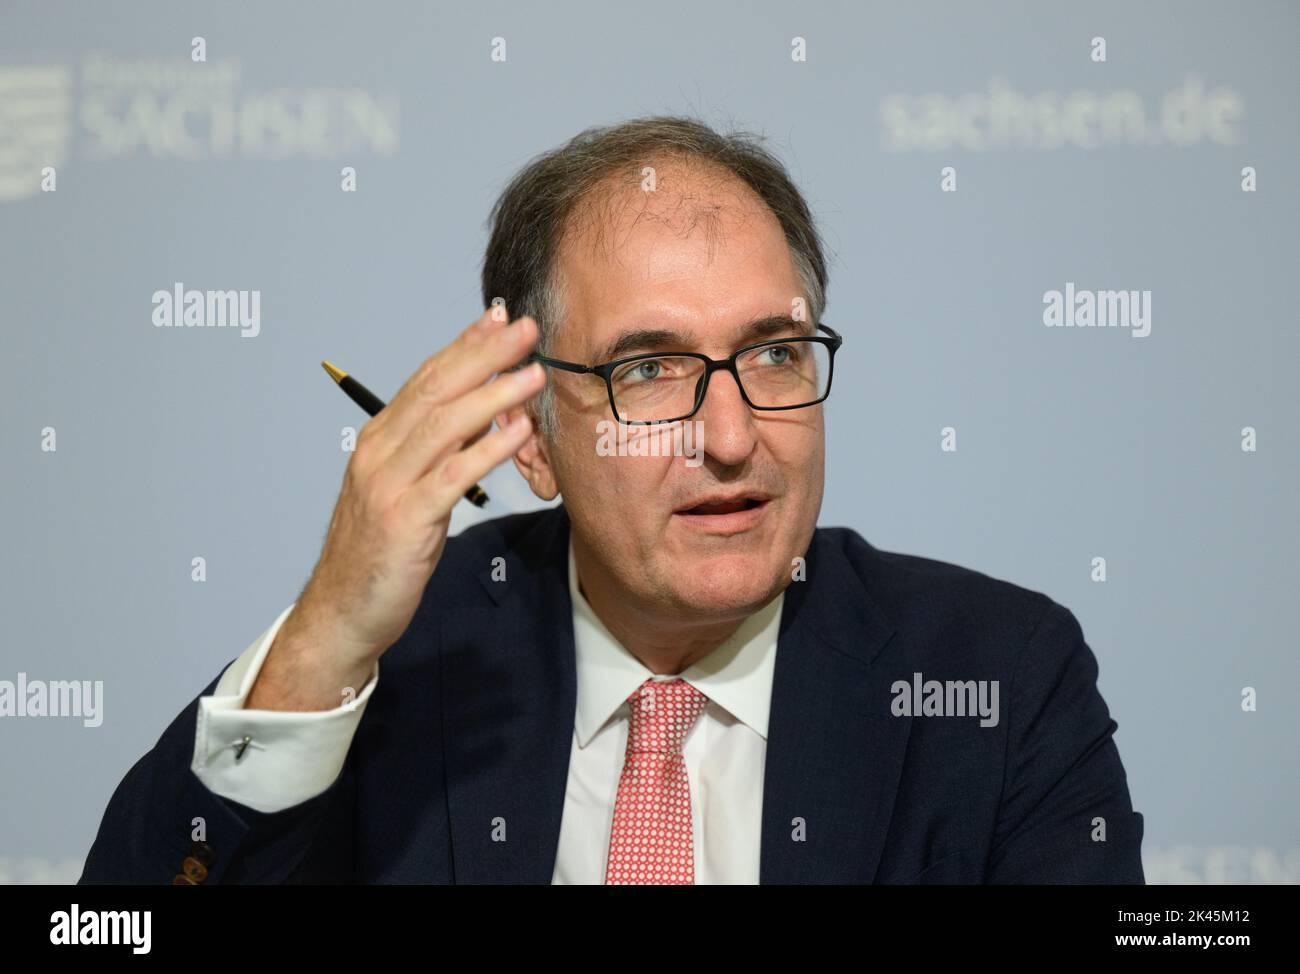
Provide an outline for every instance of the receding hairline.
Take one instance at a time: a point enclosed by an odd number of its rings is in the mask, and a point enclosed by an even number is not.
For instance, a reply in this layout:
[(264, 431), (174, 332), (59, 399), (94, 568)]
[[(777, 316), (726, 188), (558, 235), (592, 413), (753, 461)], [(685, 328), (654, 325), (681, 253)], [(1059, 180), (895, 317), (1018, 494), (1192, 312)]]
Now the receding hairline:
[[(614, 251), (606, 238), (611, 229), (619, 225), (626, 211), (639, 201), (643, 205), (633, 225), (645, 218), (658, 218), (652, 210), (656, 203), (665, 202), (674, 214), (686, 210), (688, 224), (681, 232), (688, 236), (701, 222), (710, 241), (721, 235), (721, 212), (725, 210), (742, 214), (767, 213), (779, 228), (780, 221), (757, 191), (722, 163), (677, 149), (662, 148), (624, 166), (617, 166), (596, 180), (572, 205), (556, 238), (551, 271), (555, 270), (560, 255), (570, 246), (583, 241), (595, 255), (602, 252), (607, 256)], [(647, 192), (643, 187), (646, 166), (654, 171), (655, 189)], [(703, 185), (705, 193), (698, 196), (690, 190)]]
[[(563, 268), (564, 260), (583, 244), (591, 257), (609, 260), (616, 254), (616, 248), (608, 238), (640, 196), (643, 207), (631, 226), (646, 218), (661, 219), (652, 213), (651, 192), (643, 190), (643, 165), (655, 168), (655, 193), (662, 191), (672, 214), (686, 212), (686, 224), (678, 231), (687, 238), (701, 225), (710, 250), (724, 236), (723, 213), (740, 214), (743, 225), (755, 216), (769, 219), (786, 244), (793, 262), (795, 257), (776, 214), (762, 197), (738, 175), (716, 161), (674, 149), (660, 150), (646, 157), (647, 162), (608, 173), (587, 189), (571, 208), (557, 237), (546, 274), (556, 308), (563, 318), (571, 295)], [(556, 321), (547, 345), (553, 348), (558, 340), (561, 322)], [(692, 187), (706, 187), (702, 196), (691, 192)]]

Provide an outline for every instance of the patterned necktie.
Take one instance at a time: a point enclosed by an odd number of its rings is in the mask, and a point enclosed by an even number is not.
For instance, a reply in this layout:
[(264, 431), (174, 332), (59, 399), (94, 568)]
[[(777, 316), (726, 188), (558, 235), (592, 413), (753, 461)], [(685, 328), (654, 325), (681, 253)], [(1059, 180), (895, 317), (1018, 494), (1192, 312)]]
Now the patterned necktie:
[(694, 884), (692, 817), (689, 782), (682, 751), (685, 738), (709, 700), (706, 696), (682, 679), (662, 683), (648, 678), (628, 699), (631, 713), (625, 761), (617, 792), (607, 865), (606, 884)]

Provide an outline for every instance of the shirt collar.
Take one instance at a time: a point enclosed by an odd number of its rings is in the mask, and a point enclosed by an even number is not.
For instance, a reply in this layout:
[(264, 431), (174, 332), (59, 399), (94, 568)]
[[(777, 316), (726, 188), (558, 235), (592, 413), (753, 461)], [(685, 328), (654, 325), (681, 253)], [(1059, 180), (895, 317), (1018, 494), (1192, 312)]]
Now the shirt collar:
[[(760, 610), (745, 619), (733, 634), (717, 649), (682, 672), (681, 677), (766, 740), (779, 626), (784, 598), (784, 590)], [(575, 723), (579, 746), (583, 748), (645, 679), (674, 679), (675, 677), (657, 677), (616, 640), (591, 607), (579, 588), (571, 534), (568, 545), (568, 578), (572, 607), (577, 670), (577, 703)]]

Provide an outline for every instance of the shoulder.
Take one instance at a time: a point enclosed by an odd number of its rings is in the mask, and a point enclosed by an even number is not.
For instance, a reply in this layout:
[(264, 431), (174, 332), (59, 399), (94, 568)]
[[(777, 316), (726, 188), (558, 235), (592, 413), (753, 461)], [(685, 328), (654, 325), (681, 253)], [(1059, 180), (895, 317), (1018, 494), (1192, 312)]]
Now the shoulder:
[(567, 533), (561, 533), (567, 526), (567, 515), (559, 506), (508, 515), (479, 522), (448, 538), (428, 587), (444, 598), (480, 600), (485, 593), (479, 577), (491, 573), (496, 559), (503, 559), (508, 564), (528, 560), (530, 568), (540, 559), (552, 559), (567, 556)]
[(426, 666), (434, 660), (445, 617), (495, 609), (496, 604), (491, 595), (493, 574), (504, 558), (511, 579), (545, 568), (555, 569), (564, 562), (554, 561), (567, 556), (567, 534), (560, 533), (567, 527), (567, 514), (553, 507), (484, 520), (448, 537), (412, 619), (400, 638), (385, 652), (380, 664), (390, 672), (407, 665)]
[(448, 538), (446, 553), (452, 557), (463, 557), (484, 551), (501, 549), (512, 550), (517, 548), (539, 528), (549, 524), (554, 527), (563, 522), (567, 527), (567, 514), (559, 506), (506, 515), (479, 522)]
[(841, 556), (866, 594), (909, 645), (933, 647), (944, 653), (959, 653), (964, 648), (995, 655), (1010, 664), (1046, 620), (1062, 614), (1073, 624), (1073, 615), (1043, 592), (968, 567), (930, 557), (877, 548), (853, 529), (845, 527), (818, 528), (815, 542), (837, 562)]

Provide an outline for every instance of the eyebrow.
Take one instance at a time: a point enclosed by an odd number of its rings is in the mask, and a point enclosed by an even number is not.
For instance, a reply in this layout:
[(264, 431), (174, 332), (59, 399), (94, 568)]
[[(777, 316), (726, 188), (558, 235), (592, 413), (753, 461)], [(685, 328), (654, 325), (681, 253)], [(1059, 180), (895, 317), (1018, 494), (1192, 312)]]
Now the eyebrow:
[[(673, 329), (655, 328), (642, 328), (627, 331), (617, 336), (604, 346), (596, 359), (597, 363), (606, 363), (636, 352), (670, 349), (676, 351), (690, 351), (694, 340), (691, 335)], [(800, 321), (787, 314), (777, 314), (754, 319), (739, 327), (733, 335), (733, 347), (738, 347), (792, 331), (802, 335), (811, 334), (815, 329), (806, 321)]]

